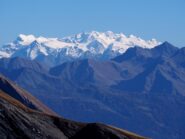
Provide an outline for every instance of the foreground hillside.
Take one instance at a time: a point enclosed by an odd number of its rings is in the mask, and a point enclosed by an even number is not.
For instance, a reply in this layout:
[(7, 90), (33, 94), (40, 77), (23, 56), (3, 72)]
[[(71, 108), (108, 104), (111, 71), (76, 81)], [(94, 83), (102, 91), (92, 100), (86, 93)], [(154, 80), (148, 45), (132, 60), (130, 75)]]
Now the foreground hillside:
[[(39, 110), (34, 108), (33, 109), (29, 108), (18, 100), (7, 94), (10, 94), (1, 90), (7, 89), (7, 85), (1, 85), (0, 88), (0, 138), (3, 139), (34, 139), (72, 139), (108, 139), (144, 139), (144, 138), (124, 130), (102, 124), (94, 123), (88, 124), (71, 121), (49, 114), (45, 113), (45, 110), (41, 111), (37, 111)], [(5, 78), (1, 77), (0, 81), (1, 80), (9, 82)], [(12, 91), (17, 88), (12, 87)], [(23, 96), (26, 94), (21, 92)], [(32, 101), (34, 101), (32, 96)], [(29, 98), (26, 99), (29, 101)], [(13, 85), (12, 83), (9, 85)]]

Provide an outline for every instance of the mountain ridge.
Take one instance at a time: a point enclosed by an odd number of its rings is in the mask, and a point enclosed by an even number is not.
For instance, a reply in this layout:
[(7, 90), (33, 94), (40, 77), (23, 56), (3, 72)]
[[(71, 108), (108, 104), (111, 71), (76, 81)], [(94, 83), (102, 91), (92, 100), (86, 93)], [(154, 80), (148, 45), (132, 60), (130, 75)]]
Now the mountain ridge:
[(114, 33), (110, 31), (102, 32), (93, 31), (88, 33), (81, 33), (60, 39), (56, 38), (52, 38), (36, 37), (32, 35), (26, 35), (20, 34), (14, 42), (4, 45), (0, 49), (0, 58), (7, 57), (21, 57), (33, 60), (34, 59), (49, 65), (53, 66), (58, 65), (64, 62), (77, 60), (82, 59), (90, 58), (100, 60), (107, 60), (112, 58), (125, 52), (129, 47), (139, 46), (145, 48), (152, 48), (161, 43), (154, 39), (146, 41), (140, 38), (133, 35), (126, 36), (122, 33)]

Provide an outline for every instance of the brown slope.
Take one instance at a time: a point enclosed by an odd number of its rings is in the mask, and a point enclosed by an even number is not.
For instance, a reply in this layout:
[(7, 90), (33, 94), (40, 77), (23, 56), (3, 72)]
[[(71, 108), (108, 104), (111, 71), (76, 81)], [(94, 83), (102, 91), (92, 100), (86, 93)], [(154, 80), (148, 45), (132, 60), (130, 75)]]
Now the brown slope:
[(49, 114), (53, 115), (57, 115), (57, 114), (43, 104), (37, 99), (30, 94), (26, 91), (18, 86), (14, 83), (6, 78), (4, 76), (0, 75), (0, 90), (4, 91), (7, 94), (11, 96), (16, 99), (22, 103), (26, 106), (32, 109), (33, 109)]
[(102, 124), (94, 123), (88, 124), (76, 122), (64, 119), (56, 116), (52, 116), (44, 113), (33, 110), (27, 107), (23, 104), (17, 100), (8, 95), (2, 91), (0, 91), (0, 138), (21, 139), (21, 138), (28, 139), (33, 139), (31, 138), (40, 139), (51, 139), (49, 138), (56, 139), (146, 139), (143, 137), (141, 137), (126, 131), (112, 127)]

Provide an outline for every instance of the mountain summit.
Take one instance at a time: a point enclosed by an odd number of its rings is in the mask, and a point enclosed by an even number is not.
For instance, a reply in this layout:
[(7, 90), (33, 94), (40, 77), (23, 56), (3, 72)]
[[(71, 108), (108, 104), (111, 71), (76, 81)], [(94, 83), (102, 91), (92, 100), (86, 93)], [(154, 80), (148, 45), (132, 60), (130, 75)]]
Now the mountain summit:
[(105, 60), (110, 59), (125, 52), (129, 47), (139, 46), (145, 48), (152, 48), (156, 46), (160, 43), (154, 39), (146, 41), (140, 38), (133, 35), (127, 36), (121, 33), (120, 34), (114, 33), (110, 31), (104, 32), (99, 32), (93, 31), (88, 33), (85, 32), (70, 36), (62, 38), (63, 39), (54, 38), (36, 37), (32, 35), (25, 35), (21, 34), (11, 43), (5, 45), (0, 48), (0, 58), (5, 57), (21, 57), (33, 60), (34, 59), (42, 62), (52, 66), (60, 64), (67, 61), (72, 61), (78, 59), (84, 59), (88, 58), (101, 60)]

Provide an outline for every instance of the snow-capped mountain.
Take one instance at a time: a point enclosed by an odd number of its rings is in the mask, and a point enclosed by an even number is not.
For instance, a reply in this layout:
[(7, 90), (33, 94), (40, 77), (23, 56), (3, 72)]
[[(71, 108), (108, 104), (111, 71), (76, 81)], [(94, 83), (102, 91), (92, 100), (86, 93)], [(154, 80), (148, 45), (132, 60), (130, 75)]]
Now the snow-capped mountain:
[(15, 57), (17, 56), (27, 58), (32, 60), (34, 59), (46, 63), (50, 65), (56, 65), (62, 63), (66, 61), (71, 61), (77, 59), (82, 59), (89, 58), (93, 59), (104, 60), (112, 58), (125, 52), (129, 47), (139, 46), (145, 48), (152, 48), (161, 43), (154, 39), (146, 41), (140, 38), (133, 35), (128, 36), (128, 37), (121, 33), (120, 34), (114, 33), (110, 31), (104, 32), (99, 32), (93, 31), (89, 33), (81, 33), (60, 39), (56, 38), (52, 38), (36, 37), (32, 35), (26, 35), (20, 34), (14, 42), (5, 45), (0, 48), (0, 58), (5, 57)]

